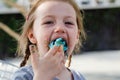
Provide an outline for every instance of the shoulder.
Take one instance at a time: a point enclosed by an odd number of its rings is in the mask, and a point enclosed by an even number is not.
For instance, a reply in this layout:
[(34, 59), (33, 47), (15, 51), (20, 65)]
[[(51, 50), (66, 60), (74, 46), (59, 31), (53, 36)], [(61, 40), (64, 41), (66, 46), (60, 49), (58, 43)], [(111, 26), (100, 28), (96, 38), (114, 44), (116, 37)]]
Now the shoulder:
[(32, 67), (30, 66), (24, 66), (26, 67), (22, 67), (15, 72), (12, 77), (12, 80), (32, 80), (33, 78), (33, 74)]
[(84, 76), (78, 71), (71, 69), (70, 69), (73, 75), (74, 80), (85, 80)]

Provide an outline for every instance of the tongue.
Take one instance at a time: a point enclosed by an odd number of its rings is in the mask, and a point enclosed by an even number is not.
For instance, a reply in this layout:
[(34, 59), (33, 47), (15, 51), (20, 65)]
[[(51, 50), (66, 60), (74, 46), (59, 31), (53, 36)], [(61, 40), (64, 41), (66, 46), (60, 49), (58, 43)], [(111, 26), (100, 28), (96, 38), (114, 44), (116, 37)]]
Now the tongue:
[(58, 46), (62, 45), (63, 47), (64, 52), (65, 54), (68, 48), (67, 43), (64, 39), (60, 38), (56, 38), (58, 39), (52, 41), (49, 45), (49, 48), (52, 48), (54, 45)]

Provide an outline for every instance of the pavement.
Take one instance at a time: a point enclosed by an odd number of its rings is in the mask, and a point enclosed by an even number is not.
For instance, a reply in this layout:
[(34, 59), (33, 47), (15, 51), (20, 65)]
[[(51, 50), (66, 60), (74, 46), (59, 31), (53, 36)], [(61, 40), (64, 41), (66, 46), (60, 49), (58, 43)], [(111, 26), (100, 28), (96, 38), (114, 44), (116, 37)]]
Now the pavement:
[(77, 55), (73, 56), (72, 65), (71, 63), (71, 68), (78, 70), (84, 75), (87, 80), (120, 80), (120, 51), (101, 51), (97, 52), (87, 52), (83, 54), (79, 55)]
[[(120, 80), (120, 51), (99, 51), (95, 52), (95, 51), (93, 52), (85, 52), (81, 54), (77, 55), (79, 54), (73, 56), (71, 66), (70, 68), (73, 69), (77, 70), (81, 72), (81, 74), (83, 74), (86, 79), (87, 80)], [(13, 64), (17, 66), (18, 66), (21, 59), (22, 58), (16, 58), (14, 59), (9, 59), (7, 60), (8, 62)]]

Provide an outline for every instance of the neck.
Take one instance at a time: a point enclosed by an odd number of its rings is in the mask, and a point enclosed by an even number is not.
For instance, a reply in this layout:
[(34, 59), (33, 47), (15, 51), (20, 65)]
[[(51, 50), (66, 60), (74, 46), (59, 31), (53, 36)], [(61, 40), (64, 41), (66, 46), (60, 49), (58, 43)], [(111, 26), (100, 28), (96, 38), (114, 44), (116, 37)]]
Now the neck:
[(72, 73), (66, 68), (57, 76), (56, 77), (60, 80), (72, 80)]

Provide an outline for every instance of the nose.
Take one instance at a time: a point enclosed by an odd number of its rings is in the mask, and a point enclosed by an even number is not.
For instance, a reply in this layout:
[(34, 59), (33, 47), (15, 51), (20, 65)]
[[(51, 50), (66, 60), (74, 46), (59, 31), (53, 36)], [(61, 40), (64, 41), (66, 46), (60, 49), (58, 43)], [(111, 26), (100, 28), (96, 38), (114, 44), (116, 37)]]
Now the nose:
[(65, 33), (66, 31), (65, 30), (65, 26), (61, 24), (62, 25), (57, 25), (54, 30), (55, 33)]

